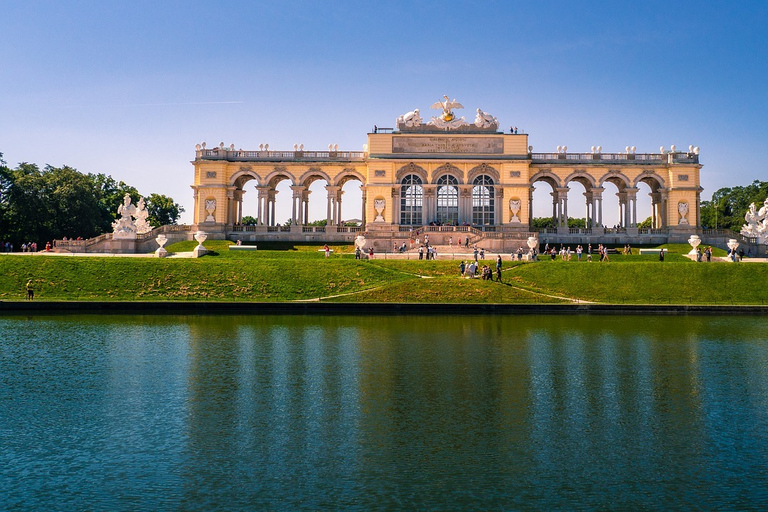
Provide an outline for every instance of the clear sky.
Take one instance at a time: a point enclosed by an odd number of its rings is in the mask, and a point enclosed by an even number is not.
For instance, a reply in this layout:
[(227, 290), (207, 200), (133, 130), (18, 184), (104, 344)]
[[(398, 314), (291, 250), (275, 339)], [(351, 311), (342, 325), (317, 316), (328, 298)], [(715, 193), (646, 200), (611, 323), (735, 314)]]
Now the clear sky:
[[(502, 127), (514, 125), (528, 133), (535, 151), (552, 151), (561, 144), (578, 153), (600, 144), (605, 152), (622, 151), (626, 145), (636, 145), (638, 152), (657, 152), (659, 147), (700, 145), (704, 199), (719, 188), (768, 179), (764, 155), (768, 133), (768, 2), (761, 0), (733, 2), (711, 1), (574, 2), (536, 1), (333, 1), (132, 2), (0, 0), (0, 150), (11, 167), (21, 162), (72, 166), (85, 173), (106, 173), (137, 187), (143, 193), (168, 194), (187, 209), (181, 221), (191, 222), (194, 144), (204, 141), (251, 149), (268, 142), (271, 149), (288, 149), (300, 142), (309, 150), (324, 150), (330, 142), (345, 150), (361, 150), (373, 125), (392, 126), (397, 116), (418, 107), (424, 111), (444, 94), (463, 102), (468, 118), (478, 106), (498, 117)], [(313, 196), (312, 217), (324, 217), (325, 206)], [(536, 191), (537, 215), (551, 211)], [(344, 218), (359, 217), (359, 204), (344, 211)]]

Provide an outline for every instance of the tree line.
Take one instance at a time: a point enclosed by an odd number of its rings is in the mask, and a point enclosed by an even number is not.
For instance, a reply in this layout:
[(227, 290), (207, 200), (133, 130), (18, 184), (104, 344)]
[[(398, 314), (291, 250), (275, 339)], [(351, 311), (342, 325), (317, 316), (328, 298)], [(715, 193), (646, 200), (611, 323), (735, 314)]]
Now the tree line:
[[(69, 238), (88, 238), (112, 231), (112, 223), (117, 215), (117, 209), (127, 192), (135, 205), (141, 196), (136, 188), (105, 174), (84, 174), (69, 166), (56, 167), (48, 165), (41, 169), (36, 164), (20, 163), (16, 168), (10, 169), (0, 154), (0, 241), (10, 241), (17, 247), (26, 242), (43, 243), (54, 239)], [(144, 197), (148, 214), (148, 220), (153, 227), (176, 223), (184, 209), (169, 196), (153, 193)]]
[(721, 188), (714, 193), (710, 201), (701, 201), (701, 219), (702, 227), (709, 229), (729, 229), (735, 232), (739, 232), (745, 223), (745, 215), (751, 203), (755, 203), (757, 209), (761, 208), (768, 197), (768, 182), (756, 180), (749, 185), (726, 188)]

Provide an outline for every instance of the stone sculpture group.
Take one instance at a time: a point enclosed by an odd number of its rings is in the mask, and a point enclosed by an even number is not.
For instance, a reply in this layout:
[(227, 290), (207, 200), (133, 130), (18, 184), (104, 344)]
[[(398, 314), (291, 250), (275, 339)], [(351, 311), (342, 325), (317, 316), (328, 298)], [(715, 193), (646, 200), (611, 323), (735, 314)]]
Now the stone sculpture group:
[(123, 239), (125, 240), (136, 239), (138, 234), (144, 234), (150, 232), (152, 228), (147, 219), (148, 214), (144, 200), (141, 197), (138, 203), (138, 207), (131, 204), (131, 196), (126, 192), (123, 203), (117, 208), (118, 218), (112, 223), (113, 231), (113, 239)]
[(746, 224), (741, 228), (741, 234), (746, 237), (752, 237), (757, 238), (757, 243), (762, 244), (768, 242), (768, 197), (764, 202), (763, 206), (757, 210), (755, 203), (751, 203), (745, 217)]
[(443, 110), (441, 116), (433, 116), (430, 121), (425, 123), (420, 115), (420, 109), (415, 109), (397, 118), (396, 123), (399, 129), (417, 129), (423, 127), (427, 128), (431, 127), (443, 130), (454, 130), (473, 125), (478, 129), (489, 130), (497, 130), (499, 125), (497, 118), (479, 108), (477, 109), (474, 123), (467, 122), (465, 117), (457, 117), (452, 111), (452, 109), (463, 109), (463, 105), (455, 100), (451, 101), (446, 94), (444, 96), (445, 100), (434, 103), (431, 107), (433, 109)]

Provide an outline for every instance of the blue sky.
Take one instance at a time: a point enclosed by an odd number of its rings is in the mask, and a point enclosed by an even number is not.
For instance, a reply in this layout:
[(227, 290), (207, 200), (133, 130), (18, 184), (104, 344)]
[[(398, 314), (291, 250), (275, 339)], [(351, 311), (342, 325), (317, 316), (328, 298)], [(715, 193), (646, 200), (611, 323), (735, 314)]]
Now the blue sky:
[[(607, 153), (635, 144), (640, 152), (657, 152), (659, 147), (700, 145), (704, 199), (719, 188), (768, 179), (763, 156), (768, 136), (768, 2), (518, 2), (398, 1), (376, 2), (144, 2), (28, 1), (0, 2), (0, 150), (11, 167), (23, 161), (75, 167), (83, 172), (102, 172), (136, 186), (142, 192), (168, 194), (188, 209), (182, 220), (191, 222), (194, 144), (204, 141), (252, 149), (265, 142), (275, 149), (291, 149), (295, 142), (321, 151), (331, 142), (346, 150), (360, 150), (372, 125), (391, 126), (397, 116), (414, 108), (425, 109), (444, 94), (459, 99), (471, 112), (478, 106), (498, 117), (503, 127), (515, 125), (528, 132), (535, 151), (554, 151), (559, 144), (580, 152), (600, 144)], [(326, 211), (319, 190), (312, 198), (318, 218)], [(351, 191), (347, 218), (360, 216)], [(537, 213), (546, 212), (547, 206), (537, 199)]]

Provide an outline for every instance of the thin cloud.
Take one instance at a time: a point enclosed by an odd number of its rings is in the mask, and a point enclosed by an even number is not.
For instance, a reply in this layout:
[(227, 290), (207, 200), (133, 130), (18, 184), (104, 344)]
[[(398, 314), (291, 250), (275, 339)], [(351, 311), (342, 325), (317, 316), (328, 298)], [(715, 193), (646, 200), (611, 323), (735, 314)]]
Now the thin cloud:
[(116, 107), (153, 107), (176, 106), (188, 106), (211, 105), (239, 104), (243, 104), (244, 101), (212, 101), (208, 102), (178, 102), (156, 103), (109, 104), (71, 105), (64, 105), (59, 108), (80, 108), (103, 107), (115, 108)]

